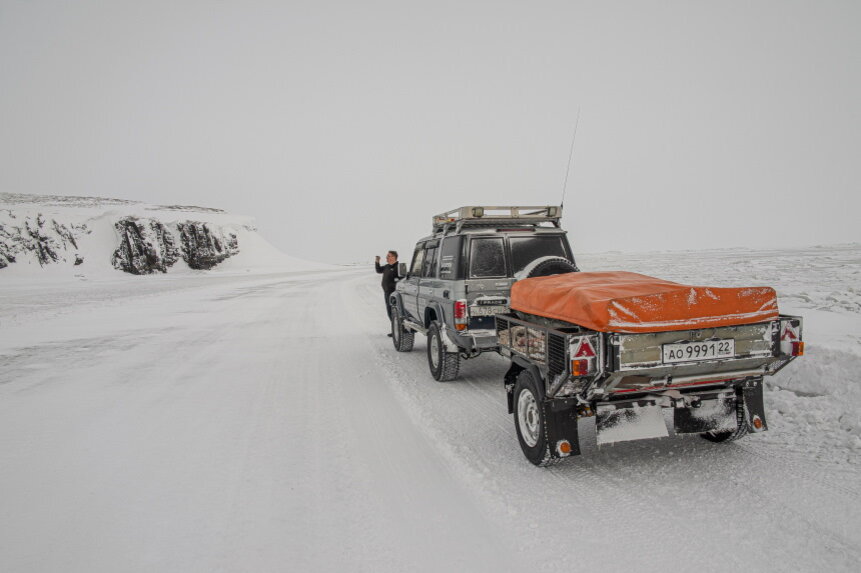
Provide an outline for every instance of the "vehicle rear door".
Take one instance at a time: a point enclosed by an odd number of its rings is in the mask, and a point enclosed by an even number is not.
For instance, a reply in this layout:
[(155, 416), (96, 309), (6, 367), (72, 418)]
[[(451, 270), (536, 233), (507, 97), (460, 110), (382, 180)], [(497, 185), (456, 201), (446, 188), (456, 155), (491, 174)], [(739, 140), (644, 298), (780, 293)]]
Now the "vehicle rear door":
[[(420, 314), (417, 318), (424, 319), (424, 310), (432, 303), (438, 300), (442, 297), (443, 283), (438, 277), (439, 271), (439, 239), (426, 242), (422, 267), (422, 277), (419, 283), (419, 287), (417, 301), (417, 309)], [(445, 322), (445, 317), (438, 317), (440, 321)]]
[(466, 287), (470, 318), (469, 329), (493, 328), (493, 314), (507, 310), (511, 286), (514, 280), (510, 278), (509, 265), (507, 260), (505, 240), (503, 235), (475, 236), (469, 240), (466, 274)]

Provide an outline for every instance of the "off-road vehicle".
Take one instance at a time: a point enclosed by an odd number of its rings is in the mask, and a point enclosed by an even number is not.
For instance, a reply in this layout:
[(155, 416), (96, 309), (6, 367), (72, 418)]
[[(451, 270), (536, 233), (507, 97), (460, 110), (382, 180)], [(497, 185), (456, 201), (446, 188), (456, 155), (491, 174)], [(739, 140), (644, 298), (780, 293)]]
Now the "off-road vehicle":
[(562, 206), (466, 206), (433, 217), (432, 234), (418, 241), (408, 269), (391, 297), (393, 343), (396, 350), (403, 352), (412, 351), (416, 331), (428, 337), (427, 353), (430, 370), (436, 381), (448, 381), (457, 377), (461, 360), (477, 356), (483, 352), (499, 350), (494, 316), (509, 311), (510, 288), (517, 278), (541, 276), (577, 271), (566, 233), (560, 226)]

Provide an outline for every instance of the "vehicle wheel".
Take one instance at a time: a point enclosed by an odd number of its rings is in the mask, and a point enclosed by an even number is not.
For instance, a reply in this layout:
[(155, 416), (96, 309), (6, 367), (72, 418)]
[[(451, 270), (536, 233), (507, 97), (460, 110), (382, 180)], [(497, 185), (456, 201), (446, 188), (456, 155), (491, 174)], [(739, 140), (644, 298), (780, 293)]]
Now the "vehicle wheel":
[(515, 425), (520, 446), (526, 458), (536, 466), (545, 467), (557, 461), (551, 455), (550, 448), (547, 441), (544, 415), (537, 384), (533, 377), (528, 371), (524, 370), (518, 375), (513, 397)]
[(536, 265), (528, 274), (526, 278), (542, 277), (573, 272), (577, 272), (579, 270), (576, 266), (566, 259), (561, 257), (549, 258)]
[(449, 381), (455, 379), (459, 373), (460, 356), (458, 352), (448, 352), (441, 337), (441, 325), (437, 321), (433, 321), (430, 326), (428, 333), (428, 343), (427, 347), (429, 368), (435, 380), (440, 381)]
[(700, 436), (709, 441), (717, 443), (734, 441), (743, 437), (749, 433), (749, 429), (747, 423), (743, 422), (736, 430), (719, 432), (708, 432), (700, 434)]
[(706, 432), (699, 435), (709, 441), (717, 443), (735, 441), (747, 435), (750, 430), (744, 410), (744, 400), (739, 396), (737, 404), (737, 417), (738, 425), (736, 429), (731, 431), (711, 432)]
[(400, 352), (408, 352), (412, 350), (414, 345), (414, 332), (405, 328), (397, 307), (392, 307), (391, 315), (392, 340), (395, 349)]

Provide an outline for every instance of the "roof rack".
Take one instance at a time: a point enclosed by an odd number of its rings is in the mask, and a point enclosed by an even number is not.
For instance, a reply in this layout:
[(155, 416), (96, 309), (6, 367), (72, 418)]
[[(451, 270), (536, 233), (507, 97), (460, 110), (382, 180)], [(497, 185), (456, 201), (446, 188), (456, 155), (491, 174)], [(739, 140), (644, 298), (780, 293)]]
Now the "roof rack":
[(493, 225), (497, 224), (512, 225), (537, 225), (543, 222), (549, 222), (558, 228), (562, 213), (562, 206), (465, 206), (437, 215), (433, 217), (433, 231), (447, 230), (455, 225), (458, 230), (465, 225)]

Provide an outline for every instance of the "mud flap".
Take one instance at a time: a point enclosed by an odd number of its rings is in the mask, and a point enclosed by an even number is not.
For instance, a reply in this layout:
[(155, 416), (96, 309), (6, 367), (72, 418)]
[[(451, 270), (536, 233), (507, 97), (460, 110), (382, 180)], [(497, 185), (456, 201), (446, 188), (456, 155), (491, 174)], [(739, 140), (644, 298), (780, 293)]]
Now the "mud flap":
[(698, 407), (687, 407), (674, 409), (674, 429), (676, 434), (698, 434), (706, 432), (715, 432), (734, 431), (737, 427), (736, 399), (734, 395), (728, 397), (700, 401)]
[(750, 431), (755, 432), (767, 431), (767, 426), (764, 407), (763, 384), (763, 380), (761, 378), (750, 380), (745, 383), (742, 392), (744, 403), (744, 415)]
[(636, 403), (630, 403), (618, 408), (612, 404), (598, 406), (596, 415), (597, 441), (598, 445), (624, 441), (664, 437), (669, 435), (663, 416), (661, 407), (653, 403), (647, 403), (643, 405)]
[(551, 453), (554, 458), (560, 456), (556, 449), (557, 443), (561, 440), (567, 440), (571, 447), (570, 455), (579, 455), (580, 451), (578, 427), (578, 420), (576, 412), (576, 402), (572, 400), (544, 400), (543, 405), (547, 438)]

